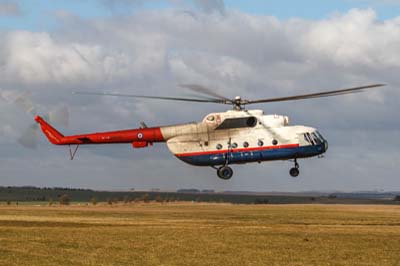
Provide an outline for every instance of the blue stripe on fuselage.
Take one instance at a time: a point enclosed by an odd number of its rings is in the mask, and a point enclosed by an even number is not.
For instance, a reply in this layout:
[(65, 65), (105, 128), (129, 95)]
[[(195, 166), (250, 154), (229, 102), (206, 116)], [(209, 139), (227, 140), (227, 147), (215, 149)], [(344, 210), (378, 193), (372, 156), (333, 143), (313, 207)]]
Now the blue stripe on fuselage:
[[(291, 148), (275, 149), (270, 149), (255, 151), (249, 151), (233, 152), (229, 154), (229, 164), (239, 164), (244, 163), (265, 161), (280, 160), (285, 160), (297, 158), (303, 158), (312, 157), (324, 153), (326, 150), (326, 146), (323, 142), (322, 144), (316, 145), (303, 146)], [(222, 153), (220, 154), (209, 154), (189, 156), (179, 156), (178, 158), (183, 161), (187, 163), (192, 165), (203, 166), (208, 166), (221, 165), (225, 164), (227, 153)]]

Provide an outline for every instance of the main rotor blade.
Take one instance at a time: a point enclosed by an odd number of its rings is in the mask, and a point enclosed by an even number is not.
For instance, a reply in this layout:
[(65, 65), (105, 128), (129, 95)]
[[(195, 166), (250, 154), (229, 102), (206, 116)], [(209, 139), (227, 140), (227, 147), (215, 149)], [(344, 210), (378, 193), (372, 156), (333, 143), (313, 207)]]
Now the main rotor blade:
[(31, 114), (36, 114), (36, 110), (35, 105), (32, 100), (30, 92), (24, 92), (15, 99), (14, 102), (16, 104), (26, 112), (24, 113)]
[(250, 100), (245, 102), (245, 104), (265, 103), (272, 102), (290, 101), (297, 100), (316, 98), (328, 97), (361, 92), (366, 89), (380, 87), (385, 86), (385, 84), (374, 84), (372, 85), (368, 85), (359, 87), (355, 87), (346, 89), (330, 91), (315, 93), (299, 95), (284, 97), (255, 100)]
[(223, 96), (218, 94), (210, 89), (200, 85), (194, 84), (181, 84), (178, 86), (185, 88), (187, 88), (193, 91), (208, 95), (227, 102), (231, 102), (231, 100)]
[[(264, 129), (270, 133), (273, 137), (279, 137), (279, 139), (286, 140), (288, 139), (283, 136), (283, 135), (278, 133), (274, 128), (266, 125), (262, 119), (258, 119), (258, 122), (262, 125)], [(248, 110), (244, 110), (245, 112), (251, 116), (250, 112)]]
[(126, 94), (112, 93), (106, 93), (86, 92), (73, 92), (73, 94), (84, 95), (91, 95), (104, 96), (125, 97), (139, 98), (152, 99), (166, 100), (177, 101), (195, 102), (212, 103), (221, 103), (221, 104), (225, 103), (225, 101), (220, 99), (202, 99), (190, 98), (170, 97), (149, 96), (139, 95)]

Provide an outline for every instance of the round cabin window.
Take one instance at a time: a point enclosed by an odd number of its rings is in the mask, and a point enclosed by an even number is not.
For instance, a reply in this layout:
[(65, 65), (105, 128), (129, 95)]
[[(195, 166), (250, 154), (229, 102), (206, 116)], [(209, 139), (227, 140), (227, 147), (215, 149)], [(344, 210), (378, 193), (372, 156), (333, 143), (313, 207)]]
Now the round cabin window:
[(237, 148), (238, 146), (238, 144), (236, 143), (232, 143), (231, 147), (233, 148)]
[(264, 142), (261, 140), (258, 141), (258, 146), (260, 146), (260, 147), (264, 145)]
[(278, 142), (275, 138), (272, 142), (272, 144), (276, 146), (278, 143)]
[(216, 150), (221, 150), (223, 146), (221, 144), (217, 144), (216, 148), (218, 149)]
[(244, 149), (245, 148), (249, 147), (249, 144), (246, 140), (243, 144)]

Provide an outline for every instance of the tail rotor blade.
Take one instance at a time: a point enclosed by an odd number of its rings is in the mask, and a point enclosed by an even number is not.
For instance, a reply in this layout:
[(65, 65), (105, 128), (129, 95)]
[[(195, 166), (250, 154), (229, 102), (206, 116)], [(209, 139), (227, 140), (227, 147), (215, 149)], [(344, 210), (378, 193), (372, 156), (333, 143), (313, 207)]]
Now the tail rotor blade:
[(25, 92), (17, 97), (14, 101), (15, 105), (16, 104), (26, 112), (24, 113), (30, 114), (34, 114), (36, 113), (36, 109), (34, 104), (31, 99), (30, 93), (29, 92)]
[(35, 149), (37, 146), (38, 136), (39, 136), (38, 132), (38, 128), (37, 124), (32, 124), (31, 126), (27, 128), (24, 132), (17, 140), (17, 142), (23, 146), (23, 147), (31, 149)]
[(65, 127), (68, 127), (69, 123), (69, 110), (67, 106), (61, 106), (61, 107), (55, 110), (49, 112), (48, 117), (50, 122), (62, 125)]
[[(38, 124), (35, 123), (28, 127), (17, 140), (18, 143), (24, 147), (30, 149), (36, 149), (39, 138), (38, 128)], [(66, 106), (63, 106), (51, 111), (46, 115), (45, 114), (46, 119), (54, 123), (60, 124), (67, 127), (69, 123), (69, 111)], [(25, 101), (25, 98), (19, 96), (20, 102), (17, 103), (21, 106), (31, 106), (25, 104), (31, 101)]]

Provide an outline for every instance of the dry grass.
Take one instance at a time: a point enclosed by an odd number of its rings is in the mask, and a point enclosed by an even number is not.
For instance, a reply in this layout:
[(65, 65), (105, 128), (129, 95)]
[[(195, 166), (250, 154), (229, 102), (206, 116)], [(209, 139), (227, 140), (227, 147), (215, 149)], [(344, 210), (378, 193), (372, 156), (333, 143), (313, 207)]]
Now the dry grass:
[(0, 206), (0, 265), (158, 265), (335, 265), (391, 265), (400, 266), (400, 206), (300, 205), (267, 205), (263, 206), (247, 205), (171, 203), (167, 204), (138, 204), (115, 206), (61, 206), (47, 207), (23, 206)]

